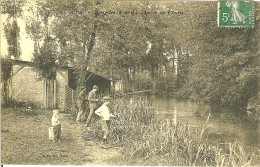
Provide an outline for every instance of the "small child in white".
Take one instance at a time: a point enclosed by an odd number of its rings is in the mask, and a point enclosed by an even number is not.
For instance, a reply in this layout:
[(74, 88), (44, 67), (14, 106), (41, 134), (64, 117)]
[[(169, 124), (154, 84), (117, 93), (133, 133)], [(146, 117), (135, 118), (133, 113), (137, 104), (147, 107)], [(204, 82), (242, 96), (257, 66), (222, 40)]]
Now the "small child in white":
[(110, 103), (110, 97), (106, 96), (103, 99), (104, 102), (102, 106), (95, 111), (95, 115), (96, 113), (100, 118), (101, 116), (102, 122), (101, 121), (102, 131), (104, 131), (104, 135), (101, 143), (101, 147), (104, 148), (108, 148), (108, 147), (104, 145), (107, 140), (107, 138), (110, 132), (109, 127), (110, 129), (110, 118), (112, 117), (116, 117), (110, 113), (108, 106)]
[(54, 134), (53, 142), (57, 142), (58, 140), (60, 143), (61, 133), (61, 123), (59, 121), (59, 110), (53, 110), (52, 123)]

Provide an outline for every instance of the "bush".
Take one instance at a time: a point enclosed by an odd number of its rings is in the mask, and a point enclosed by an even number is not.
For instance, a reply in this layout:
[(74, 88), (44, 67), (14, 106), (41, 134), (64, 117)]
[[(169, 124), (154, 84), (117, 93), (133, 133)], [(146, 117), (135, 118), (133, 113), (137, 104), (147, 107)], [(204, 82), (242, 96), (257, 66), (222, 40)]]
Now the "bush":
[(2, 104), (2, 107), (7, 108), (22, 108), (27, 109), (29, 107), (32, 109), (39, 109), (37, 108), (41, 107), (33, 102), (30, 102), (18, 101), (14, 99), (10, 98), (8, 99), (8, 103), (6, 103)]
[(153, 88), (153, 83), (152, 79), (148, 74), (144, 73), (137, 73), (135, 77), (135, 86), (137, 89), (138, 90), (148, 90), (152, 88)]
[(157, 79), (156, 78), (155, 86), (156, 84), (155, 89), (155, 94), (160, 95), (172, 96), (175, 91), (176, 85), (176, 75), (175, 77), (174, 73), (169, 73), (167, 74), (159, 75)]
[(205, 102), (209, 103), (214, 107), (216, 111), (224, 111), (229, 112), (231, 111), (238, 114), (244, 114), (247, 106), (250, 99), (256, 96), (259, 92), (259, 81), (260, 77), (259, 72), (259, 65), (256, 63), (259, 59), (259, 55), (248, 51), (244, 52), (238, 52), (230, 54), (224, 56), (210, 55), (197, 55), (197, 58), (193, 60), (193, 64), (189, 68), (189, 72), (185, 77), (184, 82), (179, 88), (178, 93), (178, 97), (186, 98), (195, 101)]
[(1, 90), (2, 90), (1, 93), (1, 97), (2, 101), (1, 101), (5, 106), (7, 102), (8, 104), (8, 80), (10, 79), (13, 66), (12, 60), (6, 58), (2, 58), (1, 56), (1, 87), (2, 85)]

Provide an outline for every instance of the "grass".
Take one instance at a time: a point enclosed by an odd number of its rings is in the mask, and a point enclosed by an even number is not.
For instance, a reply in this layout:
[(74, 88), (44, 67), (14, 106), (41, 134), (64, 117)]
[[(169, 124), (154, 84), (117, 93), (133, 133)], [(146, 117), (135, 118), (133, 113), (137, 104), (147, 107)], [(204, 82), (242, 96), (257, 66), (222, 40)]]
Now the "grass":
[[(121, 151), (121, 156), (115, 156), (116, 160), (113, 159), (113, 164), (120, 165), (167, 165), (172, 166), (176, 165), (181, 166), (248, 166), (255, 165), (256, 161), (260, 159), (260, 149), (245, 150), (243, 146), (237, 142), (229, 142), (221, 143), (213, 142), (211, 133), (209, 131), (209, 124), (207, 120), (204, 125), (198, 128), (191, 127), (187, 124), (175, 124), (174, 120), (169, 117), (165, 117), (159, 120), (156, 116), (154, 111), (142, 102), (138, 102), (131, 105), (127, 102), (121, 100), (113, 102), (110, 109), (117, 118), (112, 119), (111, 129), (111, 133), (109, 137), (109, 142), (115, 147), (119, 146)], [(9, 108), (1, 111), (1, 149), (2, 155), (1, 159), (3, 164), (29, 164), (33, 165), (42, 164), (72, 164), (76, 165), (89, 164), (92, 160), (94, 165), (100, 165), (101, 162), (106, 162), (109, 158), (97, 160), (101, 153), (105, 157), (115, 152), (119, 148), (105, 150), (99, 149), (98, 145), (102, 135), (101, 127), (99, 122), (95, 122), (94, 128), (86, 133), (82, 133), (82, 128), (77, 124), (70, 124), (76, 120), (71, 120), (72, 115), (68, 114), (61, 114), (63, 131), (61, 143), (54, 143), (48, 140), (48, 128), (51, 122), (52, 111), (44, 110), (13, 109)], [(93, 146), (88, 145), (91, 141), (84, 146), (81, 140), (81, 133), (85, 141), (89, 140), (96, 141)]]
[[(257, 155), (257, 149), (254, 154), (249, 155), (246, 153), (242, 145), (236, 142), (231, 143), (213, 143), (208, 137), (208, 122), (210, 115), (203, 126), (198, 128), (191, 127), (186, 124), (175, 124), (173, 118), (164, 118), (160, 120), (155, 119), (155, 111), (148, 107), (142, 102), (138, 102), (132, 105), (119, 100), (111, 104), (111, 110), (118, 118), (112, 119), (111, 132), (109, 139), (110, 143), (116, 146), (123, 146), (122, 155), (123, 155), (120, 163), (124, 165), (162, 165), (195, 166), (250, 166), (253, 160), (253, 157)], [(84, 140), (100, 140), (102, 136), (102, 132), (99, 122), (93, 124), (94, 128), (83, 136)]]
[(78, 138), (74, 134), (80, 134), (82, 130), (78, 125), (74, 124), (70, 124), (66, 116), (71, 116), (69, 115), (61, 114), (63, 122), (62, 121), (62, 126), (64, 130), (62, 132), (62, 143), (54, 143), (48, 139), (48, 129), (51, 125), (52, 110), (29, 110), (16, 108), (16, 109), (9, 108), (1, 109), (1, 160), (2, 164), (7, 165), (83, 165), (87, 163), (90, 159), (88, 156), (88, 152), (86, 152), (84, 147), (76, 139)]

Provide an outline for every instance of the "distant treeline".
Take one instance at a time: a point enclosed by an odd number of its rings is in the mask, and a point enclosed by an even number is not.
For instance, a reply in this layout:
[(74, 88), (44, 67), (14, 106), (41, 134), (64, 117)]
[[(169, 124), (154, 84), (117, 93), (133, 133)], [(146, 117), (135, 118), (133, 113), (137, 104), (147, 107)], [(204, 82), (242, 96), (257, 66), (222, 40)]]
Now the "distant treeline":
[[(27, 1), (28, 10), (32, 13), (23, 19), (26, 21), (26, 31), (34, 42), (34, 56), (33, 61), (38, 64), (36, 68), (42, 78), (49, 79), (55, 78), (56, 65), (69, 66), (75, 69), (79, 75), (78, 85), (83, 84), (86, 68), (115, 80), (123, 80), (124, 91), (135, 91), (153, 89), (157, 95), (172, 95), (182, 98), (214, 104), (219, 107), (239, 112), (244, 111), (250, 101), (255, 101), (259, 93), (259, 50), (260, 37), (259, 28), (259, 3), (255, 3), (255, 17), (254, 28), (217, 28), (217, 2), (153, 2), (131, 1), (125, 2), (111, 1), (47, 0), (34, 3)], [(19, 35), (11, 33), (15, 28), (19, 31), (16, 20), (20, 17), (23, 3), (11, 3), (7, 0), (2, 0), (3, 9), (20, 9), (16, 11), (3, 10), (10, 17), (4, 27), (10, 50), (8, 56), (20, 55), (17, 41)], [(175, 11), (183, 12), (179, 15), (147, 14), (124, 15), (120, 14), (102, 14), (102, 11), (144, 11), (148, 10), (152, 12)], [(16, 5), (16, 8), (10, 8), (10, 5)], [(20, 15), (13, 15), (17, 11)]]

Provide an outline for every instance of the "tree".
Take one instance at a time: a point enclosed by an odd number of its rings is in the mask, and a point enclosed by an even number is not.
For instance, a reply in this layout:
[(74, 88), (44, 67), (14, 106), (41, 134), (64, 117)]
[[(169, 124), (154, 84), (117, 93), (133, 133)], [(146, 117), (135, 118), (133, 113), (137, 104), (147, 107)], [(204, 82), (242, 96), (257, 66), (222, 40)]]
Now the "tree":
[(30, 16), (27, 16), (26, 20), (25, 18), (26, 23), (25, 27), (26, 31), (29, 36), (34, 42), (34, 53), (39, 53), (40, 43), (44, 38), (46, 34), (49, 34), (45, 31), (48, 29), (46, 29), (41, 16), (40, 13), (40, 11), (38, 3), (35, 4), (30, 6), (28, 10), (31, 14)]
[(12, 61), (10, 59), (4, 58), (1, 57), (1, 76), (2, 90), (2, 94), (1, 94), (3, 98), (3, 105), (9, 104), (8, 103), (8, 91), (7, 86), (8, 88), (8, 82), (11, 77), (12, 67)]
[(59, 55), (58, 50), (58, 48), (56, 40), (52, 37), (51, 36), (51, 27), (50, 29), (52, 15), (50, 11), (50, 7), (46, 4), (41, 2), (37, 2), (35, 5), (30, 7), (29, 10), (32, 14), (32, 16), (29, 16), (26, 20), (26, 30), (29, 35), (34, 42), (34, 51), (33, 56), (34, 56), (32, 60), (35, 64), (35, 69), (38, 73), (40, 77), (39, 79), (43, 79), (47, 82), (56, 79), (56, 71), (58, 66), (57, 59)]
[(259, 71), (259, 65), (256, 63), (259, 62), (259, 52), (257, 48), (259, 48), (259, 35), (257, 35), (259, 31), (259, 10), (256, 10), (256, 14), (255, 27), (252, 29), (224, 29), (216, 27), (216, 20), (212, 18), (217, 15), (217, 11), (212, 9), (217, 5), (214, 1), (209, 3), (198, 4), (203, 8), (203, 5), (207, 6), (207, 10), (199, 11), (195, 10), (193, 15), (189, 14), (192, 17), (200, 18), (194, 21), (190, 27), (195, 29), (187, 33), (190, 37), (184, 39), (188, 41), (186, 42), (194, 45), (193, 47), (188, 45), (192, 54), (192, 64), (189, 69), (189, 72), (187, 76), (187, 81), (182, 87), (190, 99), (208, 102), (212, 104), (217, 111), (222, 110), (234, 111), (238, 113), (244, 112), (250, 98), (256, 96), (259, 91), (257, 88), (257, 84), (259, 80), (259, 76), (257, 71)]
[(34, 62), (36, 66), (35, 67), (36, 71), (40, 74), (40, 79), (42, 79), (51, 80), (56, 79), (56, 71), (58, 67), (58, 65), (56, 62), (58, 55), (57, 49), (57, 45), (54, 40), (50, 37), (46, 37), (43, 44), (39, 49), (39, 52), (35, 52), (34, 55), (33, 62)]
[(5, 36), (7, 40), (8, 46), (8, 55), (7, 55), (10, 59), (12, 56), (16, 59), (19, 59), (21, 54), (21, 50), (19, 40), (19, 36), (20, 28), (18, 26), (16, 21), (11, 22), (9, 21), (6, 22), (8, 23), (4, 25), (4, 30)]
[(9, 57), (13, 56), (17, 59), (20, 59), (21, 52), (19, 40), (19, 32), (20, 30), (18, 26), (17, 19), (20, 17), (22, 17), (22, 12), (23, 12), (22, 8), (25, 4), (25, 1), (23, 0), (2, 0), (1, 3), (2, 10), (2, 14), (7, 14), (9, 19), (12, 19), (12, 23), (10, 20), (8, 20), (7, 24), (4, 25), (4, 30), (8, 45), (8, 55)]
[[(58, 47), (55, 59), (59, 64), (73, 67), (78, 72), (78, 85), (83, 84), (86, 70), (90, 69), (104, 75), (123, 80), (124, 86), (130, 90), (146, 88), (152, 82), (154, 88), (164, 87), (167, 93), (175, 89), (173, 85), (177, 83), (179, 96), (220, 105), (226, 108), (235, 109), (239, 104), (238, 110), (243, 110), (249, 98), (255, 95), (256, 86), (248, 85), (256, 85), (258, 76), (256, 72), (258, 68), (256, 63), (257, 61), (259, 37), (258, 33), (259, 27), (259, 20), (257, 16), (254, 29), (228, 29), (218, 28), (216, 24), (217, 8), (216, 2), (133, 2), (116, 2), (108, 1), (100, 3), (96, 1), (48, 0), (38, 4), (38, 11), (41, 21), (31, 25), (42, 28)], [(169, 67), (169, 54), (173, 54), (175, 50), (178, 55), (178, 75), (173, 77), (173, 67)], [(181, 14), (167, 14), (175, 11), (177, 8)], [(145, 77), (147, 82), (140, 81), (140, 77)], [(37, 28), (32, 28), (37, 32)]]
[(59, 45), (61, 52), (59, 55), (58, 60), (60, 65), (69, 65), (75, 68), (79, 76), (78, 85), (82, 85), (84, 81), (84, 77), (88, 66), (92, 51), (95, 45), (96, 37), (96, 33), (98, 25), (98, 21), (97, 18), (98, 14), (96, 11), (100, 3), (97, 1), (71, 1), (73, 0), (63, 1), (49, 0), (38, 4), (40, 11), (40, 16), (51, 17), (51, 27), (49, 27), (51, 34)]
[(53, 90), (55, 89), (54, 85), (56, 77), (58, 67), (59, 67), (57, 63), (56, 62), (59, 54), (57, 50), (57, 45), (54, 39), (53, 40), (50, 36), (46, 36), (43, 42), (43, 45), (40, 47), (38, 52), (34, 52), (34, 56), (33, 61), (35, 65), (34, 69), (36, 70), (40, 77), (39, 79), (43, 79), (45, 85), (47, 98), (46, 99), (46, 106), (44, 107), (49, 107), (53, 108), (56, 104), (53, 103), (53, 98), (55, 98), (53, 95)]

